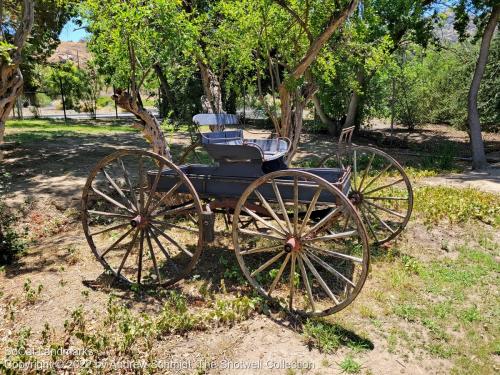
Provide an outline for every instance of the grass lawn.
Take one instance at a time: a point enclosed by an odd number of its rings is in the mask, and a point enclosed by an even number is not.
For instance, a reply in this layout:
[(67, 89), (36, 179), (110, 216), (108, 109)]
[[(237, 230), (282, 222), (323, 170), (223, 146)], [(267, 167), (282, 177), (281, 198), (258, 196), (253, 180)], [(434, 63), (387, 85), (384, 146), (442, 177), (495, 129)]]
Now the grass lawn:
[(131, 125), (130, 121), (124, 120), (111, 121), (89, 120), (68, 120), (66, 125), (63, 120), (42, 119), (36, 120), (11, 120), (6, 123), (6, 141), (25, 142), (52, 139), (56, 137), (107, 134), (115, 132), (138, 132)]

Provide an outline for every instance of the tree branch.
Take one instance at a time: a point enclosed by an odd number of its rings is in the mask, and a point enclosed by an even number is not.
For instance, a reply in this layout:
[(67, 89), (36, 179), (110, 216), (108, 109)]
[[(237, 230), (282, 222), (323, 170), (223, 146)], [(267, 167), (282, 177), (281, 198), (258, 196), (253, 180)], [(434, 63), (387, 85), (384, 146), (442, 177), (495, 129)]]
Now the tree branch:
[(358, 1), (359, 0), (352, 0), (342, 11), (338, 16), (332, 18), (326, 28), (311, 44), (304, 57), (294, 69), (291, 76), (296, 79), (300, 78), (316, 58), (324, 45), (338, 28), (342, 25), (347, 17), (355, 11)]
[(13, 64), (18, 65), (21, 61), (21, 53), (28, 38), (31, 32), (34, 22), (34, 4), (33, 0), (24, 0), (23, 5), (23, 17), (14, 37), (14, 46), (16, 47), (16, 51), (13, 58)]
[(302, 20), (300, 16), (292, 9), (291, 9), (286, 0), (275, 0), (275, 2), (287, 11), (299, 24), (306, 34), (308, 38), (310, 43), (313, 43), (314, 39), (314, 38), (307, 25), (304, 20)]

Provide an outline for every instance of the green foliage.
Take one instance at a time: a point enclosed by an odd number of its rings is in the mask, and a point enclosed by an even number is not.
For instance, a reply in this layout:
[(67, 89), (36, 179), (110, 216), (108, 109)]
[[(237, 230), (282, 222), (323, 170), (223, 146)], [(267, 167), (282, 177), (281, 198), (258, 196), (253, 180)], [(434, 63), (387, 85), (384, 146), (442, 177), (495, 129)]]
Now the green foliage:
[(352, 356), (347, 356), (339, 365), (343, 372), (349, 374), (356, 374), (360, 372), (362, 367), (359, 363), (352, 358)]
[(114, 104), (114, 102), (111, 97), (105, 96), (101, 97), (98, 97), (96, 101), (97, 106), (98, 108), (102, 108), (115, 105)]
[(318, 320), (308, 319), (304, 325), (303, 330), (303, 334), (309, 346), (313, 346), (326, 353), (332, 353), (337, 350), (340, 346), (347, 346), (356, 350), (362, 350), (373, 349), (373, 344), (368, 340), (358, 336), (352, 332), (336, 324), (332, 324), (322, 320)]
[(49, 96), (44, 93), (37, 93), (35, 97), (36, 106), (45, 107), (51, 104), (52, 100)]
[(415, 189), (414, 208), (423, 218), (425, 223), (430, 224), (435, 224), (445, 219), (452, 223), (460, 223), (474, 220), (478, 220), (496, 227), (500, 226), (500, 198), (494, 194), (482, 192), (471, 188), (461, 189), (443, 186), (426, 186)]
[(0, 199), (0, 265), (10, 264), (14, 260), (16, 256), (20, 255), (26, 246), (25, 242), (17, 231), (13, 227), (17, 219), (11, 212), (9, 208)]

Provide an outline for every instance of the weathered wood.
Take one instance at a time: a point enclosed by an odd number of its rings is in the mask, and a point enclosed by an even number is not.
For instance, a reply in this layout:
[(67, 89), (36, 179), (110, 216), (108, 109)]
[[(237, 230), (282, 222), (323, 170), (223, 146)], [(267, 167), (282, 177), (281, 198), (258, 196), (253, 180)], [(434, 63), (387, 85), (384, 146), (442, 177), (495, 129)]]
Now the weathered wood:
[(169, 148), (159, 122), (152, 113), (143, 108), (139, 101), (133, 97), (130, 93), (117, 89), (115, 94), (112, 97), (118, 106), (134, 114), (140, 121), (133, 124), (134, 127), (142, 131), (145, 137), (151, 145), (153, 152), (170, 160), (172, 160)]
[[(22, 58), (21, 53), (33, 26), (34, 22), (34, 0), (23, 0), (23, 15), (15, 34), (13, 43), (14, 47), (10, 55), (11, 61), (7, 63), (6, 61), (0, 59), (0, 145), (4, 140), (5, 124), (9, 115), (13, 108), (17, 98), (20, 94), (22, 90), (23, 80), (23, 76), (19, 68)], [(0, 161), (3, 161), (3, 153), (0, 149)]]

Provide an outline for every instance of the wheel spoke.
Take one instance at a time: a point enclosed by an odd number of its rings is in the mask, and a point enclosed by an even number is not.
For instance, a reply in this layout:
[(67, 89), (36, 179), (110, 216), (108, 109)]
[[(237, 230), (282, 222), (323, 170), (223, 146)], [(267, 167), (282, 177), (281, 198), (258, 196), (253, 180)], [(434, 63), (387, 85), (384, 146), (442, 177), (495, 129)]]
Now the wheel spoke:
[(301, 227), (300, 227), (298, 235), (302, 235), (303, 232), (311, 215), (316, 204), (322, 191), (322, 187), (318, 187), (314, 195), (309, 204), (308, 209), (304, 218), (303, 218)]
[(134, 205), (126, 196), (122, 190), (117, 184), (106, 171), (103, 167), (102, 169), (102, 173), (103, 172), (106, 178), (113, 187), (117, 192), (130, 206), (133, 210), (137, 211), (137, 209)]
[(132, 196), (134, 202), (137, 209), (137, 211), (139, 207), (137, 199), (137, 196), (136, 196), (132, 185), (130, 179), (128, 172), (126, 169), (122, 159), (120, 158), (118, 159), (121, 165), (124, 177), (129, 187), (131, 196)]
[(132, 240), (128, 246), (127, 250), (117, 271), (117, 274), (119, 277), (126, 261), (134, 246), (138, 236), (139, 232), (137, 229), (133, 236)]
[(114, 248), (125, 238), (132, 232), (134, 228), (131, 228), (120, 237), (111, 245), (101, 254), (100, 253), (100, 258), (102, 258), (110, 251)]
[(303, 236), (308, 238), (311, 234), (315, 234), (319, 232), (321, 228), (327, 224), (338, 212), (340, 209), (340, 207), (337, 207), (334, 209), (323, 218), (311, 228), (307, 234)]
[(257, 189), (254, 192), (255, 196), (256, 195), (268, 212), (273, 218), (284, 232), (286, 233), (288, 231), (282, 226), (281, 221), (275, 212), (267, 201)]
[(156, 256), (155, 256), (149, 232), (149, 230), (146, 230), (145, 232), (147, 244), (149, 249), (150, 255), (152, 259), (153, 264), (155, 271), (157, 277), (158, 283), (161, 283), (161, 278), (159, 270), (157, 264)]
[[(359, 209), (364, 220), (367, 224), (369, 229), (373, 236), (376, 242), (379, 242), (378, 238), (373, 228), (373, 226), (368, 216), (369, 215), (365, 215), (365, 210), (361, 209), (364, 207), (362, 205), (360, 211)], [(364, 206), (365, 208), (367, 207), (365, 206)]]
[(387, 196), (372, 197), (364, 195), (364, 199), (369, 200), (391, 200), (402, 201), (406, 201), (410, 198), (396, 197), (385, 197)]
[(296, 253), (292, 252), (291, 255), (291, 263), (289, 279), (289, 287), (290, 291), (289, 298), (289, 309), (292, 310), (293, 308), (293, 300), (295, 289), (294, 278), (295, 274), (296, 258)]
[(193, 256), (193, 254), (189, 251), (181, 246), (181, 245), (168, 235), (155, 226), (156, 225), (151, 224), (151, 227), (157, 231), (157, 232), (171, 243), (181, 251), (185, 253), (187, 255), (192, 258)]
[[(400, 179), (390, 183), (391, 184), (384, 185), (374, 189), (366, 192), (364, 190), (361, 192), (365, 194), (363, 195), (369, 195), (376, 192), (377, 191), (393, 186), (400, 183), (404, 181), (404, 178), (400, 178)], [(365, 185), (365, 190), (367, 189), (369, 185)]]
[(337, 305), (340, 304), (339, 300), (338, 300), (330, 289), (317, 270), (308, 258), (306, 254), (302, 253), (300, 255), (303, 259), (306, 264), (316, 278), (320, 285), (326, 293)]
[(280, 268), (271, 285), (268, 292), (268, 296), (271, 296), (271, 294), (274, 290), (276, 288), (277, 284), (279, 281), (288, 262), (290, 258), (291, 254), (289, 252), (285, 258), (285, 259)]
[(163, 168), (164, 167), (160, 164), (158, 171), (155, 177), (155, 179), (151, 188), (149, 191), (149, 193), (144, 212), (147, 213), (151, 203), (153, 197), (156, 192)]
[(152, 235), (153, 239), (164, 255), (168, 260), (172, 260), (171, 256), (161, 243), (159, 239), (153, 231), (149, 229), (148, 232)]
[(141, 284), (142, 269), (143, 259), (144, 239), (145, 233), (144, 235), (144, 230), (141, 229), (140, 234), (140, 247), (138, 257), (138, 264), (137, 283), (140, 284)]
[(242, 207), (243, 212), (244, 211), (251, 216), (251, 217), (260, 222), (265, 226), (270, 229), (282, 235), (282, 236), (286, 236), (286, 234), (282, 231), (279, 229), (278, 229), (252, 211), (245, 207)]
[(393, 235), (396, 231), (385, 222), (374, 212), (369, 207), (365, 205), (365, 207), (370, 214), (378, 221), (388, 230), (389, 230)]
[(88, 213), (102, 216), (111, 217), (116, 217), (121, 218), (132, 219), (133, 217), (134, 216), (115, 213), (101, 211), (91, 210), (87, 210)]
[(253, 277), (257, 274), (264, 270), (274, 263), (286, 253), (283, 251), (282, 251), (276, 255), (263, 264), (257, 269), (251, 273), (252, 278)]
[(306, 250), (307, 254), (316, 262), (320, 265), (326, 270), (337, 277), (341, 279), (350, 285), (354, 288), (355, 284), (349, 279), (344, 275), (335, 269), (325, 262), (320, 258), (311, 252)]
[(368, 202), (364, 202), (367, 204), (381, 210), (390, 214), (404, 219), (407, 216), (394, 211), (387, 208), (371, 202), (366, 201)]
[(332, 240), (351, 237), (357, 234), (357, 230), (354, 230), (345, 232), (338, 233), (334, 233), (329, 235), (311, 238), (305, 238), (301, 241), (306, 242), (312, 242)]
[(118, 202), (104, 193), (100, 191), (100, 190), (96, 188), (91, 186), (91, 190), (106, 200), (119, 208), (120, 208), (132, 214), (134, 214), (134, 212), (122, 204)]
[(304, 244), (305, 247), (311, 250), (325, 254), (333, 257), (342, 259), (356, 262), (357, 263), (363, 263), (363, 259), (353, 256), (346, 254), (320, 248), (316, 247), (306, 244)]
[(293, 233), (292, 228), (283, 200), (276, 183), (275, 180), (272, 180), (272, 185), (275, 195), (280, 207), (280, 209), (287, 225), (287, 227), (289, 231), (289, 233)]
[(357, 190), (356, 186), (357, 174), (357, 152), (355, 149), (353, 153), (354, 154), (353, 169), (354, 174), (353, 183), (353, 190)]
[(372, 153), (372, 154), (367, 167), (364, 172), (363, 175), (362, 179), (358, 187), (358, 190), (362, 190), (362, 187), (365, 180), (371, 167), (373, 161), (375, 156), (375, 153)]
[(307, 274), (304, 264), (301, 257), (299, 256), (297, 260), (298, 260), (299, 267), (301, 271), (302, 276), (305, 287), (308, 294), (310, 304), (313, 312), (315, 312), (316, 308), (315, 307), (314, 300), (311, 288)]
[(192, 228), (169, 223), (155, 220), (151, 220), (150, 222), (157, 225), (170, 227), (183, 230), (189, 231), (195, 233), (199, 233), (199, 230), (197, 229)]
[(188, 205), (175, 208), (176, 209), (167, 209), (154, 214), (151, 214), (151, 217), (165, 216), (169, 216), (176, 215), (183, 216), (180, 214), (184, 212), (185, 211), (189, 211), (186, 213), (189, 213), (195, 207), (194, 203), (193, 203), (188, 204)]
[(385, 173), (392, 165), (393, 167), (393, 163), (391, 162), (386, 166), (371, 180), (369, 182), (364, 188), (363, 190), (359, 189), (362, 193), (363, 192), (369, 187)]
[(140, 155), (139, 160), (139, 208), (141, 213), (145, 213), (144, 210), (144, 170), (143, 159), (142, 155)]
[[(152, 216), (154, 211), (170, 197), (183, 183), (182, 181), (183, 180), (179, 181), (166, 193), (163, 196), (153, 207), (150, 211)], [(155, 216), (157, 216), (157, 215), (153, 215)]]
[(283, 245), (275, 245), (277, 246), (273, 246), (258, 248), (248, 250), (240, 251), (240, 254), (243, 255), (248, 255), (258, 253), (269, 252), (273, 252), (273, 251), (283, 247)]
[(130, 223), (124, 223), (122, 224), (114, 225), (110, 227), (104, 228), (106, 229), (99, 230), (95, 232), (89, 233), (90, 236), (93, 236), (111, 231), (117, 229), (130, 225)]
[[(293, 191), (294, 209), (293, 234), (296, 236), (298, 232), (298, 178), (294, 176), (294, 187)], [(295, 261), (293, 256), (292, 259), (292, 264), (295, 265)]]
[(283, 237), (280, 237), (265, 233), (257, 232), (246, 229), (241, 228), (237, 228), (240, 233), (250, 235), (262, 237), (280, 241), (284, 239)]

